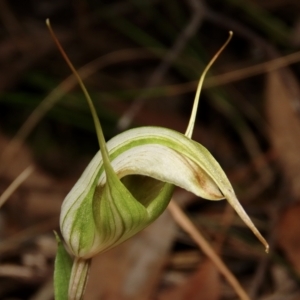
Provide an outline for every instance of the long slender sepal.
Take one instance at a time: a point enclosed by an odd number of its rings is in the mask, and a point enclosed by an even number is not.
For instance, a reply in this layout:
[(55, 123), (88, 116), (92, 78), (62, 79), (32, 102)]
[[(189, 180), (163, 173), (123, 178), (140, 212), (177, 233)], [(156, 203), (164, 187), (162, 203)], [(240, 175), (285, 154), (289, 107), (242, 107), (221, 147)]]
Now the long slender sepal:
[[(193, 105), (192, 111), (187, 129), (186, 130), (185, 135), (191, 139), (194, 128), (198, 107), (200, 96), (201, 91), (205, 77), (208, 71), (213, 64), (221, 53), (226, 47), (230, 41), (233, 35), (233, 31), (230, 31), (228, 39), (226, 41), (216, 54), (213, 57), (207, 65), (202, 74), (199, 81), (197, 88)], [(265, 246), (265, 250), (268, 254), (269, 246), (265, 239), (264, 239), (242, 207), (233, 191), (223, 193), (224, 196), (234, 209), (237, 213), (251, 230), (252, 230), (255, 235), (261, 242)]]
[(209, 63), (208, 63), (203, 72), (201, 75), (197, 88), (195, 96), (193, 105), (192, 112), (187, 129), (185, 133), (187, 137), (191, 138), (193, 133), (198, 107), (200, 96), (200, 95), (205, 77), (207, 73), (213, 64), (219, 56), (221, 53), (226, 47), (230, 41), (233, 35), (233, 31), (229, 31), (229, 36), (225, 43), (223, 45), (213, 57)]
[(83, 92), (89, 106), (93, 119), (96, 131), (99, 144), (101, 152), (102, 155), (104, 160), (105, 166), (108, 170), (106, 171), (112, 171), (114, 170), (110, 169), (109, 156), (106, 147), (105, 140), (101, 124), (98, 117), (97, 113), (91, 98), (84, 84), (75, 68), (70, 60), (64, 50), (53, 31), (49, 19), (47, 19), (46, 24), (55, 43), (59, 50), (72, 72), (75, 76)]

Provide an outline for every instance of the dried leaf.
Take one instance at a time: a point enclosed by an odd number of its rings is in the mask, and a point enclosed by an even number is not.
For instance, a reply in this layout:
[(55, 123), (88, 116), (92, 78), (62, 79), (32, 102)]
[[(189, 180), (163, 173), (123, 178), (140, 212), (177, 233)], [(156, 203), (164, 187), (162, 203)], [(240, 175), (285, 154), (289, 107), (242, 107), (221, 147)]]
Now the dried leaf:
[(272, 144), (278, 156), (283, 171), (285, 175), (290, 183), (290, 187), (294, 196), (298, 198), (300, 195), (300, 157), (299, 153), (300, 145), (300, 120), (293, 106), (295, 107), (295, 99), (300, 99), (300, 94), (299, 87), (292, 74), (288, 72), (279, 71), (269, 72), (267, 76), (266, 89), (266, 111), (269, 122), (271, 126), (270, 135)]
[(159, 300), (183, 300), (187, 299), (192, 300), (204, 299), (209, 300), (216, 300), (220, 299), (220, 280), (219, 273), (216, 267), (208, 258), (189, 279), (183, 284), (173, 289), (162, 294)]
[(300, 204), (295, 204), (286, 209), (282, 215), (279, 221), (277, 229), (278, 239), (278, 243), (285, 253), (288, 258), (291, 262), (297, 272), (300, 274), (300, 255), (299, 257), (300, 249)]

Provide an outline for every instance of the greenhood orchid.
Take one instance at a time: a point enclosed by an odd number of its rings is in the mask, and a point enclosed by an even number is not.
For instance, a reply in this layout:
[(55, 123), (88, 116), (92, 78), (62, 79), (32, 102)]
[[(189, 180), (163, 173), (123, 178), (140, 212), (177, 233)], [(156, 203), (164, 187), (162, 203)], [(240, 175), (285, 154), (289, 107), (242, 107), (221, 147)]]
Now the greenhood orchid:
[(68, 248), (75, 258), (70, 281), (69, 292), (70, 299), (81, 299), (86, 281), (90, 258), (101, 252), (107, 251), (121, 243), (146, 227), (161, 215), (168, 205), (172, 197), (174, 186), (178, 186), (206, 199), (213, 200), (227, 199), (240, 216), (262, 242), (266, 245), (265, 241), (241, 206), (227, 177), (218, 163), (206, 148), (191, 139), (195, 121), (200, 92), (204, 77), (208, 69), (227, 43), (219, 51), (204, 71), (199, 83), (189, 124), (185, 135), (170, 129), (155, 127), (144, 127), (132, 129), (119, 134), (106, 143), (103, 135), (101, 126), (92, 102), (79, 76), (64, 52), (50, 28), (53, 38), (83, 89), (92, 113), (100, 146), (100, 150), (91, 161), (80, 178), (66, 197), (62, 206), (60, 220), (60, 226), (64, 241)]

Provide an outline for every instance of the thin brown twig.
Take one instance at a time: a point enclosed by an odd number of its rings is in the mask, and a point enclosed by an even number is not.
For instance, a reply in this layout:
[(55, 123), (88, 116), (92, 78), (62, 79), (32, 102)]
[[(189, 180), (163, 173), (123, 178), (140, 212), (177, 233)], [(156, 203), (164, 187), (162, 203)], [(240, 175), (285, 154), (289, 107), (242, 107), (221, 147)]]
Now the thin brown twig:
[[(268, 232), (268, 240), (271, 249), (274, 249), (276, 242), (277, 237), (277, 233), (276, 228), (278, 223), (279, 217), (285, 205), (281, 200), (282, 198), (286, 197), (286, 188), (282, 188), (278, 196), (273, 201), (272, 209), (268, 210), (269, 219), (268, 226), (270, 230)], [(269, 266), (271, 259), (270, 255), (266, 256), (263, 256), (260, 260), (258, 264), (257, 268), (252, 280), (250, 287), (248, 291), (252, 299), (256, 299), (263, 283), (264, 283), (265, 276)]]
[(34, 277), (36, 273), (33, 269), (28, 267), (11, 264), (4, 264), (0, 265), (0, 277), (10, 277), (18, 279), (27, 280), (28, 280)]
[(168, 208), (174, 219), (181, 228), (186, 231), (197, 244), (199, 247), (215, 265), (220, 272), (226, 279), (235, 291), (239, 297), (243, 300), (251, 300), (243, 288), (235, 277), (220, 258), (218, 255), (210, 245), (201, 234), (199, 231), (186, 215), (177, 204), (173, 199), (170, 203)]
[(18, 188), (33, 172), (34, 171), (34, 167), (31, 165), (30, 165), (14, 179), (14, 180), (3, 193), (0, 197), (0, 208), (7, 200)]
[(205, 88), (209, 88), (215, 86), (223, 85), (229, 83), (230, 83), (261, 74), (276, 70), (298, 62), (300, 61), (300, 51), (271, 60), (252, 66), (245, 68), (237, 70), (209, 78), (206, 82)]
[[(215, 87), (235, 82), (265, 73), (283, 68), (300, 61), (300, 51), (294, 53), (274, 59), (248, 67), (224, 73), (225, 74), (215, 75), (207, 78), (204, 83), (203, 86), (204, 89)], [(198, 79), (194, 81), (192, 81), (180, 84), (169, 85), (163, 87), (164, 91), (164, 95), (169, 96), (173, 96), (188, 93), (195, 90), (198, 83)], [(148, 94), (152, 89), (147, 89)]]
[(10, 252), (21, 244), (38, 235), (43, 233), (48, 232), (58, 227), (59, 221), (58, 215), (54, 217), (50, 218), (33, 225), (19, 232), (13, 236), (10, 237), (1, 242), (0, 247), (0, 256), (2, 256), (6, 253)]
[[(195, 34), (204, 18), (204, 8), (201, 1), (189, 0), (188, 3), (193, 13), (188, 24), (178, 36), (171, 49), (167, 52), (162, 60), (150, 77), (150, 78), (146, 85), (146, 88), (150, 88), (156, 86), (166, 74), (172, 64), (182, 51), (188, 42), (191, 37)], [(145, 91), (140, 96), (136, 98), (128, 109), (124, 113), (120, 118), (117, 125), (117, 130), (122, 131), (128, 128), (132, 122), (135, 116), (140, 110), (145, 103), (147, 99), (145, 96)]]
[(217, 254), (221, 253), (222, 248), (224, 243), (226, 239), (226, 236), (231, 225), (232, 225), (234, 218), (235, 215), (234, 210), (231, 205), (228, 204), (230, 203), (226, 203), (225, 209), (222, 215), (222, 218), (220, 224), (221, 229), (217, 232), (214, 244), (214, 248)]

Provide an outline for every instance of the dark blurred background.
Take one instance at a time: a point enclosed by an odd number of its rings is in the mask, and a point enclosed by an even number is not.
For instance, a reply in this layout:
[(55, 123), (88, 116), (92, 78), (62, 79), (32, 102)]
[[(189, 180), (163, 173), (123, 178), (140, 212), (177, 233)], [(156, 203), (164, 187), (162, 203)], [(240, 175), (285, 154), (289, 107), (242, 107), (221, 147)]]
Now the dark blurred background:
[[(270, 243), (271, 251), (267, 256), (263, 248), (241, 221), (227, 206), (226, 201), (215, 202), (199, 199), (184, 191), (177, 191), (175, 197), (190, 217), (211, 243), (252, 299), (300, 299), (300, 217), (300, 151), (299, 88), (300, 2), (296, 0), (236, 0), (212, 1), (190, 0), (181, 1), (163, 0), (95, 1), (91, 0), (31, 1), (0, 0), (0, 193), (4, 192), (11, 182), (28, 166), (34, 166), (34, 171), (0, 210), (0, 299), (53, 299), (52, 275), (56, 244), (52, 230), (57, 229), (61, 202), (89, 161), (99, 149), (90, 112), (81, 91), (51, 38), (44, 20), (49, 17), (55, 33), (86, 84), (96, 106), (107, 139), (128, 128), (147, 125), (168, 127), (182, 132), (186, 129), (198, 80), (204, 68), (228, 37), (228, 30), (234, 31), (233, 39), (209, 72), (204, 84), (193, 138), (208, 148), (220, 163), (234, 186), (237, 196), (259, 229)], [(113, 250), (94, 259), (86, 299), (236, 299), (236, 294), (214, 266), (166, 213), (155, 223), (137, 236)]]

